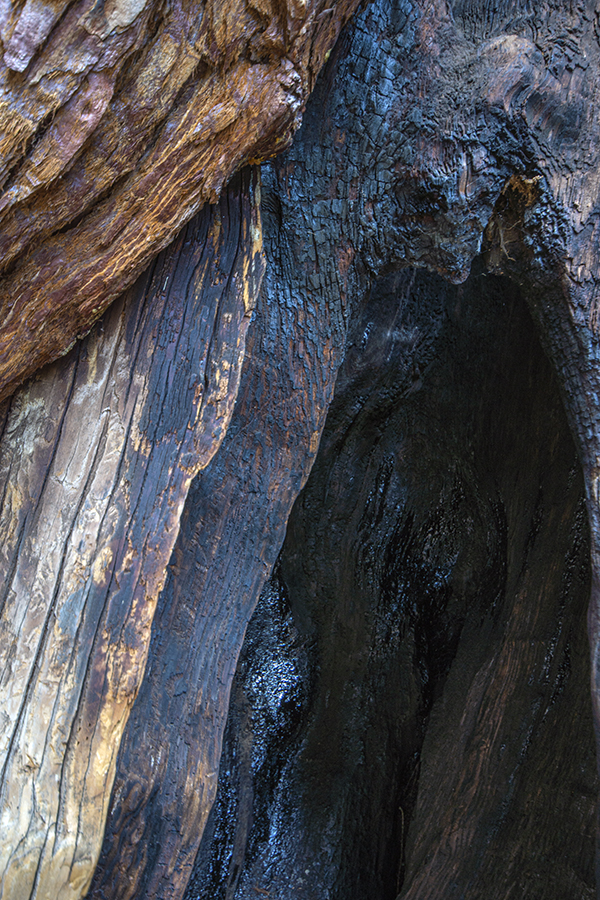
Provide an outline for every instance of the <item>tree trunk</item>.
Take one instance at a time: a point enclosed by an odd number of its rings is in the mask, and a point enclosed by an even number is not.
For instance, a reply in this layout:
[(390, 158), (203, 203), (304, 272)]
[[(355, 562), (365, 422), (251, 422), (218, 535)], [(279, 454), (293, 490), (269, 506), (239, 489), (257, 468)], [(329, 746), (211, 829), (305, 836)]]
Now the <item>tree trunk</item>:
[[(594, 6), (371, 1), (348, 24), (319, 78), (293, 143), (271, 163), (242, 171), (212, 206), (205, 207), (67, 356), (42, 370), (5, 402), (0, 446), (2, 555), (2, 669), (1, 898), (246, 900), (252, 898), (547, 898), (594, 897), (597, 785), (592, 715), (600, 727), (600, 569), (597, 183), (599, 122), (595, 95), (600, 59)], [(15, 5), (2, 32), (9, 89), (35, 107), (25, 126), (13, 113), (4, 148), (7, 172), (20, 145), (24, 156), (5, 184), (7, 314), (0, 335), (3, 394), (88, 328), (124, 286), (241, 163), (268, 155), (289, 136), (329, 46), (356, 3), (255, 5), (202, 9), (103, 9), (104, 23), (85, 26), (120, 62), (64, 78), (51, 101), (40, 86), (58, 52), (69, 61), (83, 12), (28, 13)], [(291, 66), (302, 82), (277, 99)]]

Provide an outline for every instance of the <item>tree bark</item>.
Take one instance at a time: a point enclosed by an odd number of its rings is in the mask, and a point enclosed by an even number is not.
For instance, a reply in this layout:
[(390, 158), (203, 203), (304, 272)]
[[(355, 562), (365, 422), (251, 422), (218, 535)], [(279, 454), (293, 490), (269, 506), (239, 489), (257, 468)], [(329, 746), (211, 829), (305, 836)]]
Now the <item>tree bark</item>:
[[(594, 6), (372, 1), (358, 12), (331, 54), (291, 147), (263, 168), (265, 277), (262, 281), (257, 193), (248, 173), (200, 216), (69, 357), (36, 376), (4, 407), (3, 464), (5, 695), (2, 897), (81, 897), (103, 898), (224, 897), (386, 898), (591, 896), (596, 784), (582, 616), (589, 595), (593, 711), (600, 727), (598, 425), (597, 259), (597, 77), (600, 61)], [(242, 161), (271, 154), (275, 132), (287, 140), (326, 51), (354, 3), (205, 10), (199, 25), (188, 8), (164, 12), (104, 10), (119, 67), (118, 94), (103, 67), (65, 78), (56, 122), (29, 146), (46, 113), (37, 74), (60, 51), (67, 60), (80, 12), (67, 9), (47, 43), (32, 38), (55, 24), (46, 10), (30, 28), (27, 4), (2, 31), (10, 88), (37, 96), (36, 125), (13, 125), (5, 157), (21, 144), (27, 157), (6, 187), (6, 297), (16, 297), (0, 334), (16, 357), (2, 370), (6, 392), (48, 356), (32, 349), (44, 327), (54, 354), (69, 344)], [(89, 138), (58, 146), (90, 96)], [(218, 802), (213, 806), (228, 708), (230, 714)], [(45, 152), (50, 175), (27, 193)], [(279, 560), (243, 647), (246, 628), (280, 552)], [(109, 172), (107, 147), (130, 141)], [(245, 358), (243, 336), (257, 297)], [(300, 72), (298, 94), (288, 76)]]
[(2, 5), (0, 30), (4, 51), (0, 71), (1, 90), (0, 199), (0, 263), (3, 326), (0, 332), (0, 401), (43, 364), (66, 352), (204, 204), (216, 201), (231, 174), (246, 163), (267, 158), (289, 143), (320, 67), (359, 0), (264, 2), (156, 2), (117, 0), (107, 7), (87, 0), (57, 4), (32, 1)]
[(62, 365), (55, 365), (14, 396), (5, 417), (2, 445), (2, 531), (3, 535), (2, 662), (3, 704), (1, 801), (3, 897), (79, 897), (86, 891), (97, 860), (121, 736), (144, 671), (153, 615), (177, 533), (184, 502), (193, 477), (214, 455), (227, 429), (238, 385), (246, 331), (262, 272), (258, 189), (248, 174), (186, 230), (171, 249)]

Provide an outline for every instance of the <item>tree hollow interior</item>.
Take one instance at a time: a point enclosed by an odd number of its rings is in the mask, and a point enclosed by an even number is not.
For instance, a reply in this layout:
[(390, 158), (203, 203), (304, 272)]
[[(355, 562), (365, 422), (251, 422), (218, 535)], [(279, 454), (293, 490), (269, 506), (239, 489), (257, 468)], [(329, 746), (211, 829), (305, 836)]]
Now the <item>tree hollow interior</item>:
[(582, 474), (556, 382), (519, 288), (507, 278), (488, 274), (478, 259), (467, 282), (457, 287), (424, 270), (406, 269), (380, 277), (355, 313), (317, 461), (293, 509), (279, 561), (249, 625), (233, 686), (217, 795), (186, 896), (187, 900), (240, 900), (257, 896), (379, 900), (440, 898), (557, 900), (594, 895), (595, 753), (589, 694), (589, 655), (585, 625), (590, 586), (589, 539)]

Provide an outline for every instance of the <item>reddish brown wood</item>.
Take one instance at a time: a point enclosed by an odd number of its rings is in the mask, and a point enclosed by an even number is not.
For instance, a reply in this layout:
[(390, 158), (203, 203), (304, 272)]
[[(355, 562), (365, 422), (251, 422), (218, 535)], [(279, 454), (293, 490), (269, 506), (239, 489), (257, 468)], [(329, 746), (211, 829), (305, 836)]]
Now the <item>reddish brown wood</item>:
[(176, 1), (168, 6), (153, 2), (118, 0), (101, 10), (89, 0), (78, 0), (63, 11), (46, 3), (8, 4), (2, 34), (0, 127), (3, 135), (0, 145), (0, 269), (1, 273), (0, 400), (43, 364), (65, 352), (206, 202), (215, 202), (228, 178), (245, 163), (271, 156), (289, 142), (320, 67), (357, 0), (276, 3)]

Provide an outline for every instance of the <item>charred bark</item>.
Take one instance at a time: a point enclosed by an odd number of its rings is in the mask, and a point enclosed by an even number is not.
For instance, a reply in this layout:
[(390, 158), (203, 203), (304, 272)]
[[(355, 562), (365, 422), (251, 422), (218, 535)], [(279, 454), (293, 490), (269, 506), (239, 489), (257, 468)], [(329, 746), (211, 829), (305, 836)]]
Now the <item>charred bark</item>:
[[(103, 898), (310, 897), (525, 897), (591, 896), (596, 785), (583, 618), (591, 586), (592, 699), (598, 720), (599, 439), (597, 309), (597, 74), (600, 64), (594, 6), (374, 1), (358, 12), (331, 54), (291, 148), (263, 168), (265, 276), (262, 281), (257, 196), (248, 175), (200, 216), (71, 356), (35, 377), (9, 403), (2, 441), (6, 546), (5, 631), (7, 717), (2, 824), (8, 836), (0, 897), (83, 897)], [(44, 324), (58, 349), (90, 322), (151, 255), (140, 235), (146, 222), (156, 250), (240, 162), (273, 152), (273, 133), (288, 135), (328, 45), (354, 4), (301, 8), (278, 44), (266, 24), (286, 14), (249, 5), (194, 24), (187, 8), (152, 19), (146, 9), (116, 32), (129, 43), (119, 57), (119, 101), (109, 99), (89, 138), (33, 197), (64, 197), (69, 229), (34, 205), (18, 219), (29, 169), (55, 138), (41, 131), (5, 201), (17, 203), (11, 241), (28, 252), (5, 277), (19, 295), (0, 335), (19, 345), (3, 384), (11, 385), (43, 360), (28, 350)], [(15, 17), (5, 34), (5, 60), (31, 78), (62, 40), (58, 31), (32, 63)], [(104, 179), (105, 128), (134, 147)], [(275, 100), (287, 58), (303, 82), (293, 102)], [(138, 139), (135, 84), (147, 86), (150, 130)], [(228, 92), (271, 65), (255, 94), (247, 85), (234, 122)], [(207, 27), (215, 44), (197, 41), (188, 70), (189, 29)], [(171, 58), (163, 48), (176, 20), (187, 36)], [(61, 275), (55, 262), (69, 249), (84, 265)], [(164, 109), (152, 73), (169, 58), (167, 69)], [(211, 817), (228, 710), (229, 721), (219, 799)], [(244, 632), (281, 551), (243, 650)], [(92, 72), (71, 110), (100, 84)], [(43, 285), (44, 304), (24, 310)], [(243, 337), (256, 299), (245, 355)], [(56, 28), (71, 28), (68, 9)]]
[(589, 542), (582, 475), (558, 389), (519, 290), (504, 279), (483, 274), (479, 266), (464, 285), (456, 288), (427, 273), (408, 271), (379, 280), (356, 315), (318, 455), (307, 484), (294, 507), (275, 575), (264, 591), (249, 629), (234, 684), (217, 801), (204, 839), (187, 900), (257, 896), (421, 898), (593, 897), (596, 783), (585, 614), (589, 596)]
[[(529, 45), (523, 40), (503, 41), (489, 35), (483, 46), (470, 35), (471, 43), (442, 8), (429, 8), (427, 12), (401, 5), (393, 11), (373, 3), (356, 21), (335, 55), (307, 112), (301, 133), (292, 148), (275, 163), (265, 191), (264, 205), (267, 212), (267, 280), (262, 284), (268, 307), (282, 304), (289, 295), (299, 313), (296, 328), (302, 334), (300, 311), (320, 304), (323, 295), (330, 309), (339, 309), (345, 328), (369, 285), (381, 272), (411, 263), (435, 269), (455, 281), (465, 278), (481, 245), (485, 253), (480, 264), (489, 273), (509, 272), (515, 282), (521, 282), (524, 297), (538, 318), (538, 301), (544, 289), (568, 313), (568, 304), (557, 298), (564, 284), (560, 242), (563, 239), (556, 199), (547, 192), (537, 159), (540, 155), (539, 143), (545, 141), (547, 135), (526, 130), (522, 113), (543, 74), (527, 71)], [(545, 500), (536, 487), (527, 487), (527, 477), (535, 484), (545, 465), (551, 467), (551, 460), (532, 459), (530, 476), (524, 476), (526, 482), (508, 489), (495, 486), (500, 498), (484, 514), (475, 503), (475, 510), (467, 514), (488, 524), (480, 527), (496, 533), (488, 548), (481, 536), (481, 565), (484, 570), (493, 564), (486, 555), (500, 559), (495, 564), (507, 569), (511, 579), (508, 589), (490, 577), (487, 589), (496, 600), (488, 598), (490, 605), (502, 598), (501, 623), (492, 636), (487, 634), (479, 641), (471, 634), (476, 627), (467, 623), (466, 650), (459, 650), (459, 636), (467, 618), (465, 595), (453, 599), (460, 609), (443, 618), (443, 610), (436, 613), (446, 622), (444, 639), (436, 634), (449, 672), (454, 658), (471, 651), (478, 658), (479, 651), (491, 667), (485, 678), (475, 663), (473, 673), (462, 671), (462, 686), (454, 688), (457, 703), (471, 704), (474, 716), (483, 699), (498, 691), (498, 671), (493, 669), (493, 660), (511, 670), (519, 664), (524, 667), (516, 681), (533, 678), (540, 696), (519, 701), (527, 710), (521, 723), (526, 732), (541, 729), (542, 737), (535, 734), (535, 749), (527, 755), (526, 738), (515, 738), (506, 759), (514, 760), (510, 776), (504, 776), (503, 787), (496, 788), (483, 778), (481, 792), (468, 801), (459, 797), (467, 829), (474, 829), (480, 841), (461, 841), (462, 859), (459, 851), (450, 854), (426, 888), (434, 897), (450, 879), (464, 892), (487, 849), (496, 860), (492, 837), (502, 831), (502, 822), (518, 819), (520, 810), (530, 802), (526, 791), (518, 795), (507, 813), (506, 798), (513, 789), (511, 778), (527, 780), (530, 771), (520, 758), (538, 755), (538, 762), (552, 752), (545, 730), (547, 718), (553, 715), (557, 682), (566, 677), (564, 658), (572, 652), (577, 658), (576, 674), (569, 685), (574, 697), (579, 689), (584, 712), (586, 668), (582, 641), (582, 598), (586, 595), (586, 538), (581, 520), (581, 481), (569, 500), (558, 499), (562, 489), (557, 486), (554, 499)], [(299, 774), (285, 776), (279, 797), (286, 797), (268, 819), (266, 798), (257, 798), (260, 816), (246, 806), (242, 812), (240, 830), (228, 819), (231, 865), (223, 872), (219, 890), (233, 898), (237, 889), (246, 897), (257, 891), (269, 891), (273, 896), (288, 896), (291, 889), (307, 896), (350, 896), (358, 884), (377, 895), (379, 891), (390, 897), (401, 883), (406, 865), (410, 884), (416, 892), (421, 875), (410, 868), (415, 864), (409, 859), (395, 858), (390, 846), (396, 838), (401, 846), (408, 833), (424, 729), (433, 708), (427, 691), (419, 681), (428, 665), (443, 665), (418, 656), (415, 662), (405, 642), (395, 652), (411, 657), (411, 665), (418, 665), (414, 682), (398, 677), (414, 707), (412, 718), (420, 718), (421, 725), (399, 727), (390, 757), (384, 754), (390, 779), (383, 782), (391, 791), (390, 797), (385, 796), (385, 787), (379, 787), (376, 797), (391, 804), (394, 811), (382, 816), (382, 828), (388, 831), (378, 869), (374, 860), (380, 850), (367, 842), (369, 848), (362, 857), (357, 849), (370, 831), (365, 823), (377, 821), (377, 802), (367, 799), (370, 781), (366, 778), (358, 798), (344, 806), (344, 791), (356, 787), (356, 772), (335, 778), (335, 771), (346, 772), (344, 736), (356, 721), (341, 695), (333, 702), (334, 712), (324, 713), (325, 701), (318, 698), (330, 695), (334, 675), (323, 674), (321, 693), (314, 702), (321, 703), (322, 729), (329, 734), (325, 748), (306, 752), (312, 764), (311, 776), (299, 765)], [(503, 635), (506, 623), (514, 619), (514, 628), (520, 620), (515, 608), (519, 592), (526, 589), (517, 583), (526, 576), (519, 567), (525, 565), (527, 535), (536, 531), (531, 520), (544, 516), (544, 502), (555, 517), (565, 516), (561, 550), (552, 551), (560, 558), (573, 542), (575, 556), (570, 565), (576, 573), (558, 568), (547, 589), (553, 600), (545, 612), (548, 616), (536, 628), (531, 624), (530, 639), (537, 647), (532, 656), (520, 652), (518, 643)], [(147, 823), (146, 802), (157, 820), (164, 812), (160, 792), (152, 795), (154, 777), (145, 785), (140, 802), (136, 790), (115, 794), (114, 831), (108, 831), (102, 873), (97, 873), (97, 896), (127, 896), (127, 869), (131, 858), (123, 853), (119, 888), (113, 885), (108, 891), (105, 880), (114, 877), (118, 849), (135, 843), (126, 836), (137, 835), (136, 822)], [(574, 832), (589, 835), (583, 851), (580, 844), (572, 852), (583, 860), (567, 859), (557, 897), (566, 889), (590, 891), (592, 795), (596, 788), (589, 766), (592, 752), (590, 718), (581, 738), (581, 758), (574, 762), (573, 777), (564, 790), (568, 796), (580, 765), (586, 772), (578, 781), (581, 794), (572, 819)], [(310, 547), (307, 558), (300, 561), (312, 571), (317, 566), (317, 575), (303, 576), (323, 591), (323, 582), (327, 583), (328, 567), (334, 580), (351, 564), (347, 558), (341, 560), (328, 543), (331, 516), (323, 511), (325, 533), (317, 532), (314, 545), (306, 538), (298, 541), (303, 548)], [(449, 781), (444, 794), (442, 778), (432, 779), (431, 792), (439, 788), (441, 797), (433, 813), (442, 823), (449, 813), (471, 766), (487, 766), (503, 742), (492, 742), (486, 752), (473, 737), (475, 749), (467, 747), (457, 784)], [(542, 859), (532, 850), (519, 880), (513, 868), (505, 881), (497, 877), (482, 881), (474, 891), (534, 891), (548, 853)], [(464, 115), (471, 127), (462, 122), (463, 132), (441, 130), (442, 124), (464, 95), (464, 67), (471, 68), (471, 104)], [(364, 654), (374, 653), (372, 633), (364, 634), (357, 623), (345, 630), (332, 613), (351, 659), (361, 658), (361, 641), (364, 641)], [(252, 815), (262, 818), (262, 830), (269, 828), (272, 842), (264, 850), (264, 858), (244, 860)], [(572, 638), (553, 619), (560, 621), (571, 578), (573, 594), (579, 597), (579, 632), (575, 624)], [(519, 713), (509, 704), (505, 712), (505, 695), (499, 694), (492, 705), (496, 709), (498, 732), (509, 731)], [(386, 343), (382, 334), (371, 355), (366, 351), (365, 367), (377, 370), (377, 376), (385, 380)], [(303, 806), (303, 790), (324, 804), (320, 820), (308, 801), (308, 824), (298, 826), (294, 804)], [(546, 551), (542, 538), (539, 562), (534, 562), (528, 590), (534, 596), (544, 592), (539, 579), (547, 560)], [(185, 828), (180, 817), (166, 814), (157, 833), (164, 835), (171, 826), (165, 822), (177, 821), (170, 847), (180, 846)], [(494, 545), (501, 543), (502, 529), (494, 517), (504, 508), (504, 515), (511, 520), (511, 543), (501, 551)], [(563, 450), (570, 463), (556, 462), (558, 482), (571, 479), (574, 464), (573, 448)], [(180, 801), (185, 792), (180, 774), (166, 776), (162, 790), (166, 797), (171, 789)], [(426, 364), (417, 359), (411, 361), (409, 383), (418, 392)], [(239, 652), (240, 629), (227, 625), (226, 654)], [(517, 843), (534, 848), (537, 819), (531, 818), (531, 832), (517, 830)], [(369, 676), (362, 670), (354, 677), (357, 693), (364, 701), (369, 695)], [(525, 431), (523, 447), (550, 439), (541, 422), (537, 433)], [(372, 804), (370, 813), (363, 809), (358, 817), (363, 823), (348, 836), (347, 823), (361, 803)], [(415, 537), (406, 536), (413, 558), (425, 552), (417, 543), (426, 541), (417, 527)], [(301, 591), (298, 570), (288, 580), (285, 578), (285, 550), (282, 558), (282, 576), (290, 592)], [(499, 66), (503, 90), (487, 84), (492, 59)], [(348, 503), (351, 503), (350, 478), (346, 474), (333, 478)], [(522, 106), (499, 108), (494, 89), (512, 99), (517, 95)], [(489, 328), (498, 330), (499, 354), (510, 350), (499, 338), (509, 323), (499, 317)], [(359, 458), (374, 424), (367, 415), (360, 438)], [(184, 532), (180, 536), (181, 560), (186, 552), (194, 553), (194, 542)], [(329, 637), (319, 634), (324, 647), (335, 656), (335, 625)], [(456, 462), (462, 452), (473, 452), (473, 443), (461, 447), (457, 436), (452, 447)], [(395, 790), (407, 807), (406, 819), (399, 824)], [(139, 736), (141, 723), (152, 717), (148, 700), (139, 714), (139, 727), (134, 731)], [(490, 489), (490, 475), (472, 475), (473, 483), (482, 477), (485, 486), (470, 489), (484, 493)], [(560, 121), (556, 97), (548, 94), (535, 102), (551, 105)], [(519, 376), (531, 387), (537, 378), (545, 380), (542, 367), (535, 377), (523, 371)], [(175, 896), (172, 871), (164, 870), (162, 886), (170, 880), (167, 896)], [(127, 773), (131, 770), (130, 757), (124, 759), (123, 785), (136, 784)], [(401, 315), (398, 311), (399, 299), (393, 292), (388, 298), (393, 309), (392, 322)], [(470, 537), (455, 535), (455, 552), (469, 554), (469, 548), (460, 551), (457, 546), (469, 543)], [(333, 587), (329, 589), (330, 604), (335, 611), (342, 601)], [(215, 789), (207, 784), (213, 768), (203, 775), (202, 798)], [(450, 723), (446, 723), (448, 741), (471, 740), (465, 732), (453, 738)], [(269, 745), (275, 769), (280, 759), (277, 742)], [(524, 329), (531, 327), (513, 299), (513, 307)], [(327, 852), (320, 849), (326, 819), (329, 833)], [(354, 547), (360, 543), (349, 525), (345, 539)], [(307, 452), (307, 439), (297, 442), (294, 453), (300, 455)], [(546, 348), (550, 348), (552, 339), (548, 327), (541, 330)], [(484, 303), (474, 304), (473, 316), (483, 319)], [(420, 840), (453, 840), (442, 832), (429, 839), (425, 832)], [(452, 491), (436, 500), (441, 508), (446, 501), (452, 507)], [(321, 380), (311, 389), (318, 392), (324, 406), (329, 402), (322, 393)], [(310, 725), (306, 736), (296, 735), (300, 747), (310, 741)], [(395, 370), (396, 391), (408, 390)], [(471, 591), (484, 575), (471, 572)], [(277, 780), (273, 773), (264, 776), (272, 791)], [(338, 350), (329, 363), (334, 371), (341, 356)], [(241, 504), (223, 512), (235, 519)], [(155, 697), (163, 675), (157, 672), (153, 689)], [(418, 625), (410, 623), (410, 615), (402, 628), (414, 632)], [(337, 801), (332, 786), (346, 785)], [(169, 753), (169, 737), (163, 739), (162, 756)], [(563, 447), (570, 445), (562, 419)], [(490, 470), (502, 468), (501, 459), (489, 463)], [(468, 697), (474, 681), (481, 695)], [(451, 815), (447, 825), (450, 836), (456, 828)], [(318, 657), (321, 668), (328, 657), (326, 649)], [(184, 702), (177, 705), (181, 719), (186, 717)], [(216, 882), (208, 880), (207, 895), (217, 888)], [(434, 588), (425, 585), (423, 605)], [(439, 691), (441, 674), (430, 676)], [(431, 300), (425, 291), (419, 301), (426, 306)], [(139, 742), (133, 735), (124, 746), (131, 747)], [(223, 727), (224, 711), (217, 718), (217, 729)], [(523, 452), (513, 447), (505, 452), (519, 456)], [(272, 433), (274, 426), (267, 415), (267, 433)], [(157, 630), (157, 640), (164, 642), (164, 629)], [(282, 330), (280, 341), (287, 348), (286, 332)], [(253, 519), (249, 516), (244, 527), (253, 529)], [(239, 789), (248, 796), (248, 780)], [(485, 296), (484, 274), (478, 281)], [(534, 354), (535, 343), (522, 351)], [(501, 481), (509, 476), (498, 472), (494, 476)], [(444, 625), (429, 626), (444, 634)], [(301, 342), (298, 353), (302, 359), (306, 355)], [(561, 132), (559, 142), (573, 137)], [(336, 801), (343, 806), (336, 819)], [(551, 816), (542, 802), (542, 816)], [(344, 676), (337, 674), (338, 686), (344, 683)], [(378, 549), (385, 557), (386, 541)], [(560, 513), (556, 509), (564, 502), (566, 510)], [(567, 701), (569, 710), (575, 709), (574, 701)], [(149, 847), (149, 831), (142, 847)], [(248, 745), (243, 752), (248, 766)], [(555, 823), (545, 826), (551, 834)], [(480, 610), (472, 615), (491, 615)], [(543, 397), (532, 394), (541, 405)], [(523, 424), (531, 425), (523, 413)], [(538, 504), (537, 512), (527, 506)], [(411, 120), (418, 115), (418, 127)], [(470, 378), (477, 383), (474, 369)], [(530, 86), (521, 86), (524, 77)], [(493, 389), (490, 388), (490, 402), (493, 402)], [(466, 510), (473, 502), (464, 501)], [(243, 735), (247, 737), (247, 718)], [(197, 875), (198, 886), (204, 876)], [(558, 309), (555, 322), (561, 321)], [(415, 328), (417, 342), (420, 328)], [(196, 684), (203, 685), (203, 675)], [(382, 440), (378, 429), (375, 438)]]

